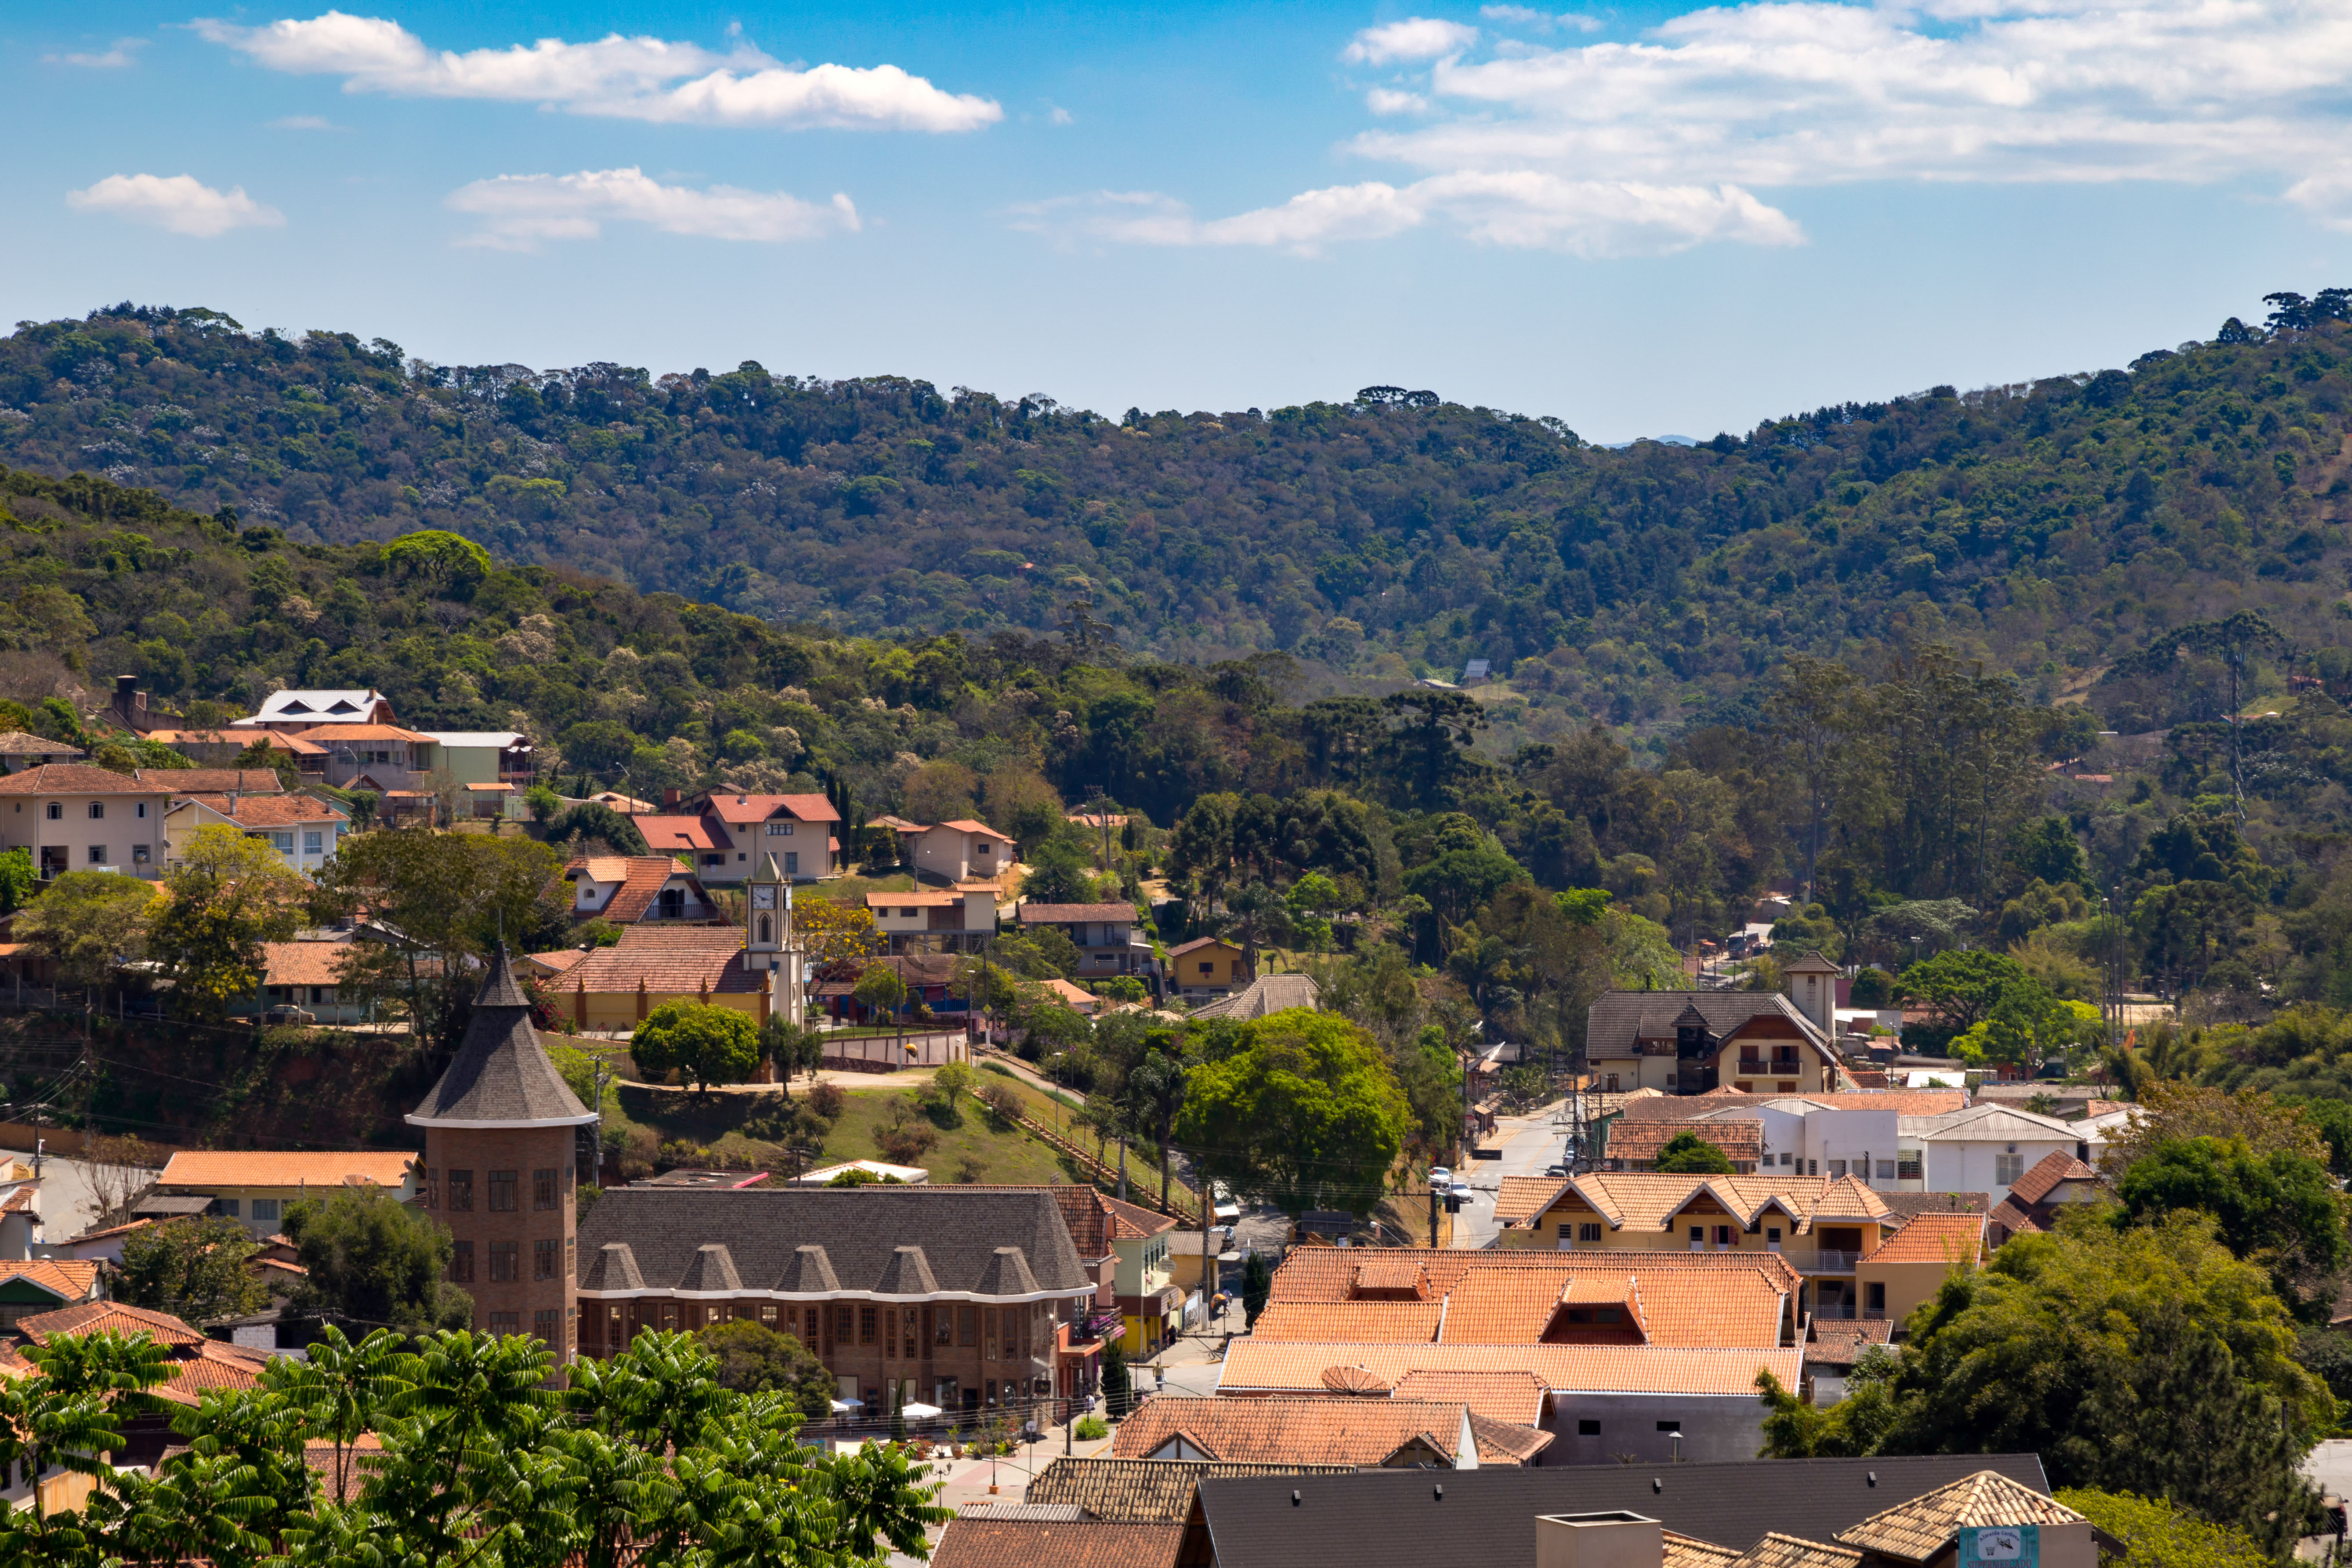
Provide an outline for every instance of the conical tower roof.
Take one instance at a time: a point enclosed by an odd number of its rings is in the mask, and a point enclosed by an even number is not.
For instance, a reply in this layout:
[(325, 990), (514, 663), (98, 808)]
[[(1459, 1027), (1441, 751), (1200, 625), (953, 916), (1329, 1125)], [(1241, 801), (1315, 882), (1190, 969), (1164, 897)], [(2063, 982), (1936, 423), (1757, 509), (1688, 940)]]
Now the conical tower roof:
[(594, 1111), (584, 1109), (549, 1059), (530, 1020), (530, 1002), (513, 975), (509, 952), (501, 942), (495, 950), (489, 973), (475, 1001), (468, 1028), (447, 1068), (423, 1101), (405, 1120), (412, 1125), (510, 1129), (583, 1125), (597, 1121)]

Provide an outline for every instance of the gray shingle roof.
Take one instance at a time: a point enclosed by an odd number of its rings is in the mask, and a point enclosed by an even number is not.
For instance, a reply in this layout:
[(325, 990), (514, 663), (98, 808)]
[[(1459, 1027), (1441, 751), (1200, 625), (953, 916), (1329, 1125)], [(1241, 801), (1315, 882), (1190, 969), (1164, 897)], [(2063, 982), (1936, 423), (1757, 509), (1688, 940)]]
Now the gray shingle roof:
[(1442, 1496), (1428, 1473), (1388, 1470), (1262, 1479), (1203, 1478), (1198, 1494), (1221, 1568), (1417, 1568), (1432, 1563), (1475, 1563), (1483, 1568), (1535, 1568), (1538, 1515), (1625, 1510), (1655, 1520), (1675, 1532), (1743, 1551), (1773, 1531), (1818, 1540), (1980, 1470), (1990, 1469), (2042, 1493), (2049, 1488), (2038, 1457), (2030, 1453), (1619, 1465), (1485, 1468), (1444, 1473)]
[(419, 1125), (465, 1125), (490, 1127), (582, 1125), (596, 1121), (595, 1114), (584, 1109), (550, 1061), (530, 1021), (530, 1003), (512, 975), (509, 952), (501, 942), (496, 950), (488, 976), (474, 1003), (468, 1028), (447, 1068), (406, 1121)]
[(643, 1289), (644, 1279), (635, 1263), (632, 1250), (626, 1243), (606, 1243), (593, 1254), (581, 1279), (580, 1289), (592, 1290)]
[(1237, 993), (1196, 1008), (1192, 1016), (1197, 1019), (1226, 1017), (1238, 1021), (1253, 1020), (1278, 1011), (1297, 1007), (1319, 1009), (1319, 987), (1310, 975), (1287, 973), (1257, 977)]
[(579, 1247), (592, 1258), (610, 1243), (626, 1243), (643, 1280), (643, 1287), (583, 1282), (583, 1290), (643, 1289), (655, 1293), (719, 1287), (687, 1283), (707, 1275), (702, 1248), (724, 1247), (743, 1292), (791, 1297), (844, 1295), (901, 1299), (1013, 1299), (1087, 1295), (1096, 1287), (1076, 1253), (1056, 1202), (1046, 1190), (878, 1185), (855, 1188), (758, 1188), (730, 1190), (634, 1187), (608, 1190), (580, 1226)]
[(1636, 1042), (1643, 1038), (1674, 1038), (1681, 1016), (1692, 1011), (1704, 1019), (1710, 1032), (1718, 1037), (1760, 1016), (1779, 1016), (1797, 1025), (1809, 1041), (1826, 1054), (1828, 1043), (1814, 1024), (1779, 993), (1751, 992), (1612, 991), (1604, 993), (1589, 1011), (1586, 1046), (1589, 1058), (1620, 1058), (1636, 1056)]

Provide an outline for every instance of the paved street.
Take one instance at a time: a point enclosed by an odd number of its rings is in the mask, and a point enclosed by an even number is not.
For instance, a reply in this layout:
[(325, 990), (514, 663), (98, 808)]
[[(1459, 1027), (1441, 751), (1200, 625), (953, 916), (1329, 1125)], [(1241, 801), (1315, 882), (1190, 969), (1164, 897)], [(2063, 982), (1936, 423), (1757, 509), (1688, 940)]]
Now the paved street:
[(1559, 1105), (1544, 1106), (1524, 1117), (1497, 1119), (1496, 1134), (1483, 1142), (1486, 1148), (1501, 1147), (1502, 1159), (1465, 1161), (1455, 1172), (1456, 1180), (1471, 1187), (1460, 1213), (1452, 1216), (1454, 1248), (1477, 1249), (1493, 1247), (1500, 1230), (1494, 1215), (1494, 1198), (1503, 1176), (1540, 1175), (1547, 1167), (1564, 1159), (1562, 1132), (1551, 1123)]

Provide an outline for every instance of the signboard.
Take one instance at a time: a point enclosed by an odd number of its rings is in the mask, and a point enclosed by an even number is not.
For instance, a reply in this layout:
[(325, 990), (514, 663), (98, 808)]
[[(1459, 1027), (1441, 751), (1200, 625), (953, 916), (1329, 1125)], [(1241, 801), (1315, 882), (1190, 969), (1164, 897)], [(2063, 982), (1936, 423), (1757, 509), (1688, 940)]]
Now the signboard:
[(1980, 1565), (1995, 1565), (1999, 1568), (2038, 1568), (2039, 1527), (2032, 1524), (2020, 1526), (1993, 1526), (1965, 1528), (1958, 1532), (1958, 1568), (1977, 1568)]

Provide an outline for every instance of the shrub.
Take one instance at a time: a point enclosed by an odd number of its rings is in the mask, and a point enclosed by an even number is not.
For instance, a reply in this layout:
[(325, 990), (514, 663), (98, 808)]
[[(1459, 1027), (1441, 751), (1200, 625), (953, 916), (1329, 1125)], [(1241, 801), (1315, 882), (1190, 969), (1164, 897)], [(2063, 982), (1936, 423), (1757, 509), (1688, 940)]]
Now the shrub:
[(827, 1125), (837, 1122), (847, 1108), (848, 1096), (839, 1084), (829, 1082), (818, 1082), (810, 1092), (807, 1105)]
[(1109, 1436), (1109, 1426), (1100, 1416), (1089, 1415), (1080, 1418), (1076, 1426), (1074, 1436), (1077, 1440), (1097, 1441)]
[(1024, 1109), (1024, 1103), (1017, 1091), (1010, 1084), (990, 1083), (977, 1091), (977, 1097), (986, 1108), (993, 1124), (1001, 1130), (1016, 1124)]

